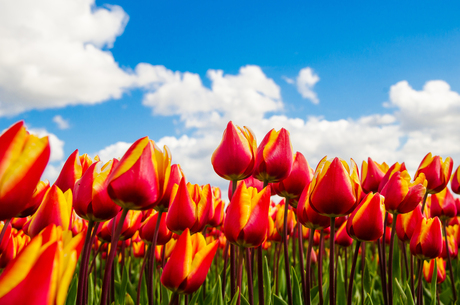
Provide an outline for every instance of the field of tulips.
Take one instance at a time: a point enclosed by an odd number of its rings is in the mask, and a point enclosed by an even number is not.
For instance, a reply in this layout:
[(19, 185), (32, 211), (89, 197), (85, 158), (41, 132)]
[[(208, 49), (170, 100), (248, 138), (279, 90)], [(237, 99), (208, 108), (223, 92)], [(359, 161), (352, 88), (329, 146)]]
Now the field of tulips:
[(229, 123), (210, 161), (217, 175), (229, 181), (228, 196), (215, 186), (191, 184), (179, 164), (171, 164), (171, 153), (166, 145), (162, 150), (148, 136), (135, 141), (121, 159), (101, 160), (74, 152), (68, 158), (54, 184), (40, 180), (50, 156), (49, 138), (39, 138), (27, 132), (24, 122), (18, 122), (2, 133), (0, 140), (0, 304), (149, 304), (248, 304), (252, 305), (335, 304), (457, 304), (460, 281), (458, 246), (460, 239), (460, 201), (453, 193), (460, 194), (460, 167), (453, 172), (453, 159), (426, 154), (412, 178), (403, 163), (380, 164), (370, 159), (363, 161), (360, 171), (354, 160), (324, 157), (313, 171), (303, 154), (293, 151), (288, 130), (270, 130), (258, 146), (252, 130)]

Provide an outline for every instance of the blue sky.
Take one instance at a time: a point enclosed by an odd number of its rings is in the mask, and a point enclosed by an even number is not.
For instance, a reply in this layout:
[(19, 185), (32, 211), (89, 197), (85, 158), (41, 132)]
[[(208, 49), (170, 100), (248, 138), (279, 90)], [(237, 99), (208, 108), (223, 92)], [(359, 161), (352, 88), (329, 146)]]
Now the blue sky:
[[(340, 2), (316, 3), (300, 1), (285, 3), (270, 1), (114, 1), (70, 0), (22, 1), (0, 5), (0, 42), (6, 46), (0, 53), (0, 97), (0, 131), (18, 120), (24, 120), (29, 127), (57, 137), (56, 155), (47, 174), (52, 180), (67, 156), (77, 147), (81, 153), (93, 154), (119, 142), (124, 142), (107, 150), (107, 155), (120, 156), (128, 144), (145, 135), (171, 147), (174, 160), (191, 172), (190, 177), (201, 183), (209, 181), (222, 185), (212, 172), (208, 159), (229, 119), (253, 128), (260, 141), (268, 129), (284, 127), (291, 131), (294, 148), (304, 153), (313, 167), (322, 156), (336, 154), (345, 158), (354, 157), (358, 163), (369, 155), (381, 162), (407, 161), (413, 169), (428, 151), (460, 157), (460, 149), (453, 122), (460, 118), (460, 27), (458, 2)], [(306, 91), (317, 98), (302, 97), (298, 83), (300, 71), (309, 67)], [(209, 70), (222, 70), (222, 76), (209, 79)], [(139, 63), (146, 63), (148, 74), (137, 71)], [(247, 79), (243, 77), (242, 67), (248, 67)], [(69, 126), (58, 126), (59, 116)], [(437, 80), (429, 89), (424, 84)], [(194, 80), (185, 82), (187, 73)]]

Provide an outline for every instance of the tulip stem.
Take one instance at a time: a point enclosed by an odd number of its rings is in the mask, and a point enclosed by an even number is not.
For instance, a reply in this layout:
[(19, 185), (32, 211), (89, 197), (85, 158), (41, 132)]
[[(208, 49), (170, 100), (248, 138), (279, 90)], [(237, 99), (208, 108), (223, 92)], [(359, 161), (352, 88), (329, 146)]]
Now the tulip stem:
[[(257, 263), (258, 281), (258, 285), (259, 305), (263, 305), (265, 304), (264, 295), (264, 290), (263, 271), (263, 252), (262, 245), (259, 245), (259, 247), (257, 247)], [(256, 249), (252, 250), (255, 251), (255, 250)]]
[(428, 190), (427, 189), (423, 198), (422, 204), (422, 208), (421, 213), (422, 211), (422, 216), (425, 216), (425, 207), (427, 199), (429, 192), (428, 194)]
[(179, 305), (179, 294), (177, 293), (173, 293), (170, 300), (169, 305)]
[(237, 278), (238, 296), (237, 303), (235, 304), (240, 305), (241, 303), (242, 287), (243, 263), (244, 253), (244, 249), (242, 248), (239, 249), (238, 258), (238, 269)]
[(388, 303), (386, 289), (386, 272), (384, 264), (385, 257), (384, 255), (382, 243), (384, 243), (383, 237), (382, 239), (378, 239), (378, 248), (379, 262), (381, 281), (383, 298), (384, 300), (384, 304), (387, 305)]
[[(348, 253), (347, 247), (344, 247), (344, 254), (345, 264), (344, 268), (345, 268), (344, 272), (345, 276), (344, 275), (345, 281), (345, 288), (348, 287), (348, 282), (347, 284), (348, 278), (348, 256), (347, 251)], [(348, 290), (345, 291), (345, 292), (347, 296)]]
[[(422, 282), (423, 264), (423, 260), (421, 259), (419, 260), (418, 284), (418, 291), (417, 304), (419, 305), (423, 304), (423, 293), (422, 291), (423, 287)], [(438, 271), (434, 271), (432, 272), (436, 272)]]
[(11, 222), (11, 219), (7, 219), (9, 220), (4, 221), (4, 224), (2, 230), (0, 234), (0, 244), (1, 246), (2, 242), (4, 236), (6, 232), (10, 222)]
[[(101, 305), (107, 305), (107, 300), (109, 288), (110, 280), (112, 273), (112, 267), (117, 250), (117, 246), (122, 227), (127, 214), (129, 210), (127, 209), (123, 209), (120, 219), (116, 228), (115, 233), (111, 238), (111, 246), (109, 255), (106, 262), (106, 268), (104, 274), (103, 286), (102, 287)], [(117, 216), (115, 216), (113, 220), (115, 224)]]
[[(443, 232), (445, 240), (445, 247), (450, 276), (453, 294), (454, 300), (454, 305), (457, 301), (457, 295), (455, 285), (455, 279), (453, 275), (453, 271), (452, 266), (450, 254), (448, 243), (446, 226), (447, 220), (443, 221)], [(435, 272), (437, 271), (432, 271)]]
[(405, 243), (404, 241), (401, 241), (400, 245), (402, 253), (403, 253), (404, 261), (405, 265), (406, 277), (408, 280), (409, 276), (409, 270), (407, 256), (406, 248)]
[[(312, 250), (314, 233), (315, 229), (310, 229), (309, 232), (308, 244), (307, 251), (306, 275), (306, 281), (304, 289), (305, 300), (305, 304), (310, 305), (311, 303), (310, 281), (311, 267), (311, 254)], [(321, 284), (319, 288), (321, 289)]]
[(393, 220), (392, 224), (391, 235), (389, 253), (389, 258), (388, 279), (388, 289), (389, 305), (393, 305), (393, 260), (394, 242), (396, 227), (396, 223), (398, 214), (394, 212), (393, 216)]
[(285, 203), (284, 220), (283, 227), (283, 231), (284, 253), (284, 259), (285, 265), (286, 279), (287, 289), (288, 299), (288, 303), (289, 305), (293, 305), (292, 290), (291, 286), (290, 265), (289, 254), (287, 234), (287, 219), (289, 208), (289, 198), (286, 198)]
[(389, 213), (387, 212), (385, 213), (384, 226), (384, 230), (382, 238), (382, 260), (383, 272), (382, 274), (383, 278), (382, 282), (383, 294), (385, 295), (384, 300), (386, 300), (385, 305), (389, 304), (388, 296), (387, 277), (387, 272), (386, 251), (386, 228), (388, 223)]
[(84, 293), (85, 295), (85, 288), (86, 282), (85, 280), (87, 276), (89, 255), (91, 249), (90, 245), (91, 239), (91, 235), (94, 224), (94, 220), (90, 220), (88, 224), (85, 240), (82, 252), (82, 257), (80, 265), (79, 276), (78, 286), (77, 291), (77, 305), (83, 305), (85, 298)]
[(360, 302), (364, 305), (364, 297), (365, 293), (364, 288), (364, 272), (365, 266), (366, 248), (366, 243), (364, 242), (362, 242), (361, 247), (361, 293), (363, 297), (361, 299), (362, 302)]
[(143, 275), (148, 256), (151, 249), (149, 246), (149, 250), (145, 251), (141, 269), (140, 270), (138, 286), (137, 294), (137, 298), (136, 305), (139, 305), (140, 303), (140, 294), (141, 292)]
[[(251, 258), (250, 249), (248, 248), (241, 248), (240, 251), (245, 251), (246, 256), (245, 261), (246, 259), (246, 267), (248, 286), (249, 304), (252, 305), (254, 304), (253, 291), (253, 284), (252, 269)], [(254, 250), (255, 252), (255, 247)]]
[(319, 288), (319, 305), (323, 305), (324, 300), (323, 296), (322, 277), (322, 258), (324, 243), (324, 231), (323, 228), (320, 232), (320, 242), (319, 246), (318, 265), (318, 282)]
[(410, 256), (410, 281), (411, 291), (413, 299), (415, 299), (415, 292), (414, 275), (414, 258), (412, 254)]
[[(90, 268), (89, 269), (89, 273), (91, 274), (96, 263), (96, 259), (100, 252), (104, 244), (102, 241), (101, 243), (93, 257)], [(95, 270), (96, 275), (97, 274), (97, 270)]]
[[(231, 297), (232, 299), (236, 292), (236, 264), (236, 260), (235, 256), (236, 252), (235, 247), (232, 243), (230, 246), (230, 264), (231, 268), (230, 272), (231, 290)], [(237, 187), (237, 180), (232, 180), (232, 199)]]
[(330, 285), (329, 294), (330, 305), (335, 305), (336, 303), (335, 288), (335, 271), (334, 273), (335, 268), (334, 264), (335, 250), (335, 217), (331, 217), (330, 234), (330, 251), (329, 272), (329, 281)]
[(157, 241), (160, 224), (161, 219), (163, 212), (164, 211), (159, 211), (158, 214), (157, 221), (155, 226), (153, 238), (151, 244), (151, 250), (149, 254), (149, 263), (150, 261), (149, 268), (149, 278), (151, 282), (152, 283), (148, 294), (149, 304), (149, 305), (153, 305), (154, 301), (154, 299), (155, 287), (153, 287), (155, 272), (154, 268), (155, 264), (155, 252)]
[[(307, 296), (307, 289), (305, 272), (302, 270), (305, 270), (304, 257), (303, 237), (302, 234), (302, 225), (298, 220), (297, 225), (298, 237), (299, 259), (300, 267), (301, 273), (300, 271), (301, 277), (302, 291), (305, 302), (310, 303), (310, 296), (308, 293), (308, 299)], [(309, 279), (310, 277), (310, 269), (307, 274)], [(308, 281), (308, 285), (310, 285), (310, 281)], [(311, 248), (310, 250), (310, 257), (311, 255)]]
[(222, 288), (222, 297), (225, 302), (226, 287), (227, 273), (226, 275), (227, 270), (228, 260), (228, 255), (230, 244), (230, 243), (227, 239), (223, 254), (224, 262), (223, 269)]
[(357, 241), (355, 248), (355, 251), (353, 255), (352, 267), (351, 268), (350, 279), (348, 288), (347, 293), (347, 304), (350, 305), (352, 304), (353, 288), (354, 279), (355, 275), (355, 271), (357, 260), (359, 254), (359, 250), (361, 243), (361, 241)]

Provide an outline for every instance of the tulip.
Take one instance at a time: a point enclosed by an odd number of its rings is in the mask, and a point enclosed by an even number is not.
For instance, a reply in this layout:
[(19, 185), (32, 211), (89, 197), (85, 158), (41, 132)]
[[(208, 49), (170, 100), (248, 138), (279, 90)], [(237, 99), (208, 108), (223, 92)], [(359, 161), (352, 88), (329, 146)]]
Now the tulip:
[(64, 193), (60, 190), (58, 186), (54, 185), (45, 193), (42, 203), (35, 214), (31, 218), (28, 228), (27, 233), (31, 238), (38, 234), (45, 228), (51, 224), (62, 227), (62, 230), (69, 230), (72, 210), (72, 191), (68, 190)]
[(460, 166), (459, 166), (452, 175), (451, 186), (452, 191), (457, 194), (460, 194)]
[(83, 175), (81, 179), (76, 182), (74, 189), (74, 207), (76, 214), (88, 221), (99, 222), (106, 221), (116, 216), (120, 210), (119, 206), (115, 204), (108, 194), (107, 189), (107, 179), (113, 169), (118, 161), (115, 158), (103, 166), (101, 162), (99, 161), (92, 164)]
[(11, 221), (11, 223), (12, 227), (19, 231), (20, 229), (21, 231), (26, 222), (28, 222), (30, 218), (29, 217), (25, 217), (23, 218), (13, 218)]
[(60, 229), (54, 226), (50, 226), (43, 231), (32, 240), (17, 256), (7, 267), (0, 276), (0, 304), (51, 304), (62, 305), (65, 303), (69, 285), (72, 279), (78, 257), (77, 252), (73, 243), (65, 243)]
[(421, 207), (419, 204), (414, 210), (408, 213), (399, 215), (396, 222), (396, 233), (398, 237), (402, 242), (406, 242), (410, 240), (417, 224), (421, 221), (423, 217), (421, 211)]
[(0, 222), (0, 232), (2, 232), (2, 235), (0, 239), (0, 255), (6, 250), (8, 245), (11, 234), (12, 229), (12, 225), (9, 223), (4, 222)]
[(380, 192), (385, 198), (385, 207), (387, 211), (393, 214), (404, 214), (413, 210), (422, 200), (426, 192), (426, 181), (423, 174), (418, 176), (412, 184), (410, 181), (410, 177), (407, 171), (405, 170), (401, 172), (399, 171), (394, 172)]
[(373, 192), (377, 192), (381, 181), (389, 167), (383, 162), (381, 165), (374, 161), (369, 157), (368, 162), (364, 161), (362, 162), (361, 175), (361, 182), (362, 188), (365, 193)]
[(0, 135), (0, 220), (8, 220), (17, 215), (26, 207), (30, 200), (50, 157), (50, 149), (48, 137), (40, 138), (27, 132), (23, 122), (21, 121), (13, 125)]
[(253, 175), (258, 180), (266, 182), (278, 182), (288, 177), (291, 171), (293, 158), (292, 146), (289, 137), (289, 132), (283, 128), (278, 132), (273, 129), (269, 131), (260, 144), (257, 150), (257, 155)]
[(177, 184), (173, 189), (171, 197), (171, 202), (168, 213), (166, 217), (166, 225), (171, 231), (179, 234), (187, 228), (189, 228), (192, 234), (203, 230), (212, 216), (212, 192), (209, 183), (202, 188), (198, 184), (193, 185), (185, 182), (184, 176), (177, 187)]
[(158, 234), (156, 242), (157, 245), (164, 245), (170, 240), (172, 236), (172, 232), (167, 228), (166, 223), (166, 215), (168, 214), (163, 213), (160, 215), (160, 213), (154, 213), (147, 218), (141, 225), (139, 231), (140, 236), (144, 242), (148, 243), (152, 242), (155, 229), (158, 219), (158, 217), (161, 216), (161, 220), (160, 221), (157, 235)]
[(270, 201), (270, 187), (266, 187), (259, 193), (256, 188), (249, 187), (248, 189), (243, 181), (238, 187), (228, 207), (224, 225), (224, 233), (228, 241), (242, 247), (256, 247), (262, 244), (265, 238), (268, 224), (268, 216)]
[(353, 238), (348, 234), (346, 227), (347, 227), (347, 223), (345, 221), (339, 228), (335, 236), (335, 243), (343, 247), (347, 247), (351, 246), (353, 242)]
[(287, 223), (286, 229), (287, 233), (286, 236), (292, 235), (296, 224), (296, 220), (295, 213), (292, 207), (288, 206), (288, 214), (285, 218), (285, 206), (286, 202), (282, 199), (279, 204), (279, 208), (277, 210), (275, 224), (277, 231), (282, 237), (285, 233), (284, 232), (284, 220), (286, 217)]
[(164, 286), (175, 294), (190, 294), (196, 291), (202, 285), (205, 280), (213, 259), (217, 250), (217, 240), (207, 246), (203, 236), (199, 233), (194, 239), (190, 235), (190, 231), (187, 227), (179, 238), (165, 266), (160, 280)]
[(310, 203), (310, 187), (305, 187), (299, 200), (296, 211), (297, 213), (298, 221), (302, 223), (306, 227), (315, 230), (321, 230), (330, 227), (330, 218), (319, 214), (313, 209)]
[(164, 189), (166, 188), (164, 184), (168, 177), (170, 169), (169, 165), (171, 157), (169, 151), (165, 145), (164, 153), (160, 151), (153, 142), (147, 136), (134, 142), (107, 178), (108, 184), (107, 190), (109, 195), (115, 203), (125, 209), (138, 210), (145, 210), (153, 207), (161, 197)]
[(404, 162), (400, 164), (400, 163), (397, 162), (391, 166), (386, 172), (381, 181), (378, 188), (378, 192), (381, 192), (383, 188), (394, 173), (399, 172), (397, 171), (402, 172), (407, 171), (406, 167)]
[(8, 239), (3, 239), (6, 240), (7, 245), (5, 249), (0, 256), (0, 269), (4, 268), (16, 257), (18, 250), (16, 239), (16, 237), (12, 236)]
[[(446, 278), (446, 268), (445, 270), (446, 265), (445, 261), (441, 258), (436, 258), (437, 272), (437, 283), (440, 284), (444, 282)], [(425, 278), (425, 280), (429, 283), (431, 283), (434, 269), (435, 261), (434, 259), (429, 262), (424, 261), (423, 266), (423, 274)]]
[[(249, 177), (243, 180), (237, 182), (235, 189), (236, 191), (236, 187), (243, 181), (244, 181), (247, 187), (253, 187), (257, 189), (259, 193), (261, 191), (262, 191), (264, 187), (264, 183), (261, 181), (257, 179), (252, 176)], [(229, 186), (228, 193), (228, 197), (230, 201), (232, 199), (233, 191), (232, 193), (233, 187), (233, 181), (230, 181)]]
[(448, 254), (447, 254), (445, 245), (448, 244), (449, 254), (450, 257), (453, 258), (457, 258), (458, 254), (458, 245), (454, 235), (449, 235), (448, 233), (447, 238), (447, 244), (445, 241), (445, 237), (443, 237), (443, 244), (442, 251), (440, 257), (447, 259)]
[(83, 174), (83, 170), (80, 158), (78, 155), (79, 153), (78, 148), (69, 156), (64, 164), (58, 177), (55, 182), (55, 185), (59, 187), (64, 193), (69, 189), (73, 190), (76, 181), (81, 178), (82, 174)]
[(218, 227), (222, 225), (223, 224), (224, 214), (224, 210), (225, 202), (220, 198), (214, 198), (214, 195), (212, 205), (213, 205), (212, 212), (213, 210), (213, 215), (209, 221), (208, 225), (212, 227)]
[(243, 128), (236, 126), (230, 121), (228, 124), (226, 129), (223, 134), (222, 141), (212, 155), (211, 162), (216, 173), (223, 178), (232, 181), (242, 180), (248, 177), (252, 174), (256, 160), (257, 141), (254, 135), (250, 129), (246, 127)]
[(172, 164), (170, 171), (170, 175), (162, 197), (155, 206), (154, 209), (158, 211), (164, 212), (168, 211), (170, 203), (171, 195), (175, 184), (179, 185), (181, 180), (185, 176), (179, 164), (174, 164), (173, 166)]
[(428, 199), (430, 202), (430, 217), (439, 217), (442, 221), (446, 221), (451, 218), (455, 217), (457, 214), (457, 209), (455, 200), (452, 194), (448, 188), (444, 188), (443, 190), (435, 194), (432, 194)]
[(385, 198), (378, 193), (369, 193), (360, 203), (347, 220), (347, 233), (353, 238), (360, 241), (374, 241), (382, 237), (384, 230), (385, 207), (384, 202)]
[[(141, 224), (142, 214), (140, 211), (129, 210), (125, 218), (122, 220), (122, 211), (119, 212), (116, 219), (115, 228), (120, 224), (120, 221), (122, 221), (120, 234), (119, 236), (119, 240), (128, 240), (133, 237), (136, 232), (140, 227)], [(113, 239), (113, 222), (115, 218), (112, 219), (102, 224), (101, 233), (103, 235), (108, 235), (112, 237), (111, 240)]]
[(410, 250), (413, 255), (421, 259), (426, 260), (432, 259), (437, 257), (441, 254), (442, 248), (442, 240), (441, 223), (438, 217), (427, 219), (423, 218), (416, 226), (410, 241)]
[(297, 201), (305, 187), (310, 184), (313, 178), (313, 171), (305, 158), (299, 151), (295, 153), (291, 172), (288, 177), (281, 181), (277, 183), (273, 183), (272, 187), (275, 193), (280, 196), (289, 199), (289, 203), (295, 208), (297, 205)]
[(424, 158), (418, 168), (415, 175), (416, 179), (422, 172), (424, 174), (428, 182), (427, 187), (427, 192), (430, 194), (434, 194), (439, 192), (444, 189), (449, 181), (451, 174), (453, 166), (453, 162), (451, 158), (447, 157), (443, 163), (441, 156), (432, 156), (430, 151)]
[(30, 216), (34, 214), (35, 213), (42, 202), (44, 196), (46, 192), (50, 187), (50, 184), (48, 180), (44, 180), (46, 181), (40, 181), (36, 187), (32, 196), (32, 197), (24, 208), (16, 217), (21, 217), (21, 218)]

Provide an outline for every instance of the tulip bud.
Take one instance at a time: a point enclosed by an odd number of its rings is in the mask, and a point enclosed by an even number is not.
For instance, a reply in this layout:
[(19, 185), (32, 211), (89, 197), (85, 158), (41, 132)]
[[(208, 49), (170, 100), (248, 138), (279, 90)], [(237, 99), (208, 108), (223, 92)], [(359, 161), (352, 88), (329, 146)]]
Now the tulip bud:
[[(458, 254), (458, 245), (454, 235), (447, 234), (447, 235), (449, 254), (451, 258), (457, 258)], [(447, 259), (447, 253), (445, 245), (445, 238), (443, 237), (442, 247), (442, 251), (440, 257)]]
[(460, 166), (459, 166), (452, 175), (451, 186), (452, 191), (457, 194), (460, 194)]
[(24, 126), (24, 122), (20, 121), (12, 126), (0, 135), (0, 220), (7, 220), (13, 218), (25, 208), (30, 200), (50, 157), (50, 149), (48, 137), (39, 138), (34, 135), (29, 134)]
[(266, 182), (278, 182), (288, 177), (291, 171), (293, 158), (292, 146), (289, 137), (289, 132), (283, 128), (278, 132), (273, 129), (264, 137), (257, 150), (257, 155), (253, 175), (258, 180)]
[(428, 200), (430, 201), (430, 217), (439, 217), (442, 221), (447, 220), (456, 216), (457, 214), (456, 202), (452, 194), (448, 188), (444, 188), (443, 190), (435, 194), (432, 194)]
[(162, 211), (164, 212), (168, 211), (170, 203), (172, 191), (175, 184), (179, 185), (181, 180), (185, 176), (179, 164), (173, 164), (171, 167), (170, 171), (170, 175), (162, 197), (160, 201), (155, 205), (154, 209), (158, 211)]
[[(315, 175), (310, 187), (311, 194), (310, 201), (312, 208), (320, 214), (331, 217), (344, 216), (352, 212), (356, 206), (362, 191), (359, 185), (359, 179), (355, 170), (351, 174), (347, 162), (336, 157), (332, 161), (328, 160), (324, 157), (320, 162), (315, 172)], [(356, 167), (353, 160), (354, 169)]]
[(429, 283), (431, 283), (434, 269), (435, 261), (436, 259), (437, 271), (437, 283), (439, 284), (443, 283), (446, 278), (446, 268), (445, 270), (446, 265), (445, 261), (441, 258), (436, 258), (434, 261), (434, 259), (428, 262), (426, 260), (423, 264), (423, 273), (425, 280)]
[(353, 241), (353, 239), (348, 233), (346, 227), (347, 227), (347, 223), (345, 221), (339, 228), (336, 233), (335, 238), (335, 243), (340, 246), (344, 247), (348, 247), (352, 245)]
[(438, 217), (428, 219), (422, 218), (416, 226), (410, 241), (410, 250), (412, 255), (416, 256), (421, 259), (425, 259), (429, 260), (437, 257), (441, 254), (442, 248), (442, 238), (441, 223)]
[(404, 161), (401, 165), (397, 162), (391, 166), (386, 172), (381, 181), (378, 188), (378, 191), (381, 192), (383, 188), (387, 183), (389, 179), (393, 176), (393, 174), (399, 171), (400, 172), (402, 172), (407, 171)]
[[(132, 238), (136, 231), (140, 228), (142, 216), (142, 213), (139, 211), (129, 210), (123, 223), (119, 239), (122, 241)], [(113, 222), (116, 219), (115, 227), (118, 226), (122, 213), (122, 211), (120, 211), (117, 216), (106, 222), (102, 224), (101, 234), (107, 236), (107, 233), (111, 238), (112, 234)]]
[[(280, 235), (283, 236), (284, 234), (284, 221), (285, 205), (285, 201), (283, 200), (279, 202), (279, 206), (277, 210), (275, 224), (277, 230)], [(287, 234), (288, 236), (293, 234), (294, 229), (296, 226), (296, 220), (295, 213), (291, 206), (288, 207), (287, 224)]]
[(374, 192), (374, 193), (378, 191), (379, 186), (382, 179), (389, 167), (384, 163), (381, 165), (374, 161), (369, 157), (368, 162), (364, 161), (362, 162), (361, 175), (361, 183), (364, 193)]
[(165, 266), (160, 279), (162, 284), (171, 291), (183, 294), (190, 294), (196, 291), (202, 285), (205, 280), (213, 259), (217, 250), (217, 240), (207, 246), (203, 236), (199, 232), (193, 239), (190, 235), (188, 227), (181, 235), (171, 253), (170, 257)]
[(444, 189), (449, 181), (452, 171), (453, 166), (453, 162), (451, 158), (447, 157), (443, 163), (441, 156), (432, 156), (430, 151), (424, 158), (418, 168), (415, 175), (416, 179), (422, 172), (424, 174), (428, 182), (427, 187), (428, 193), (432, 194), (437, 193)]
[(83, 173), (83, 169), (81, 163), (80, 157), (78, 156), (79, 152), (77, 148), (70, 156), (69, 156), (64, 164), (58, 177), (55, 182), (55, 185), (59, 187), (63, 192), (65, 192), (70, 189), (73, 190), (75, 182), (80, 179)]
[[(239, 186), (242, 181), (244, 181), (247, 187), (247, 188), (252, 187), (256, 188), (258, 192), (262, 191), (264, 183), (262, 181), (258, 180), (252, 176), (249, 177), (243, 180), (237, 182), (237, 187)], [(230, 181), (228, 191), (228, 197), (230, 201), (232, 199), (233, 181)]]
[(228, 207), (224, 225), (224, 233), (228, 241), (239, 246), (246, 247), (256, 247), (262, 244), (265, 238), (268, 224), (268, 216), (270, 201), (270, 187), (268, 186), (259, 192), (254, 188), (247, 188), (243, 181), (238, 187)]
[(166, 226), (173, 232), (180, 233), (187, 228), (189, 228), (192, 234), (203, 230), (212, 216), (212, 195), (211, 186), (208, 184), (201, 188), (198, 184), (193, 185), (185, 182), (185, 178), (182, 178), (180, 184), (175, 186), (172, 191), (170, 207), (166, 219)]
[[(151, 243), (153, 239), (154, 233), (155, 228), (158, 220), (159, 213), (154, 213), (145, 220), (141, 225), (139, 231), (140, 237), (147, 243)], [(162, 213), (161, 217), (158, 231), (158, 235), (156, 245), (164, 245), (170, 240), (172, 236), (172, 232), (167, 228), (166, 223), (166, 213)]]
[(399, 215), (396, 221), (396, 233), (398, 237), (401, 241), (405, 242), (410, 240), (417, 224), (421, 221), (423, 217), (421, 211), (421, 207), (419, 204), (414, 210), (408, 213)]
[(413, 210), (422, 200), (426, 192), (426, 181), (423, 174), (417, 177), (413, 183), (410, 183), (410, 177), (407, 171), (401, 171), (403, 172), (397, 171), (393, 173), (381, 191), (381, 195), (385, 196), (385, 207), (387, 211), (391, 213), (404, 214)]
[(69, 230), (72, 210), (72, 191), (70, 190), (64, 193), (54, 184), (46, 193), (40, 206), (35, 214), (31, 218), (27, 234), (32, 237), (38, 235), (43, 229), (52, 224), (62, 227), (62, 230)]
[(224, 131), (222, 140), (220, 144), (213, 154), (211, 161), (215, 172), (220, 176), (225, 179), (233, 181), (242, 180), (250, 176), (253, 170), (256, 158), (257, 143), (254, 135), (250, 129), (246, 127), (243, 128), (236, 126), (230, 121), (227, 126), (226, 130)]
[(25, 207), (16, 217), (27, 217), (32, 215), (35, 213), (42, 202), (44, 196), (47, 191), (50, 187), (49, 180), (44, 180), (46, 181), (40, 181), (37, 186), (31, 198)]
[(360, 241), (373, 241), (382, 237), (385, 228), (384, 224), (385, 212), (384, 197), (378, 193), (368, 193), (347, 220), (347, 233), (353, 238)]
[(297, 212), (298, 221), (302, 222), (302, 225), (308, 228), (316, 230), (320, 230), (326, 228), (330, 226), (330, 218), (319, 214), (311, 207), (310, 202), (310, 195), (309, 188), (307, 185), (304, 189), (298, 203), (296, 212)]

